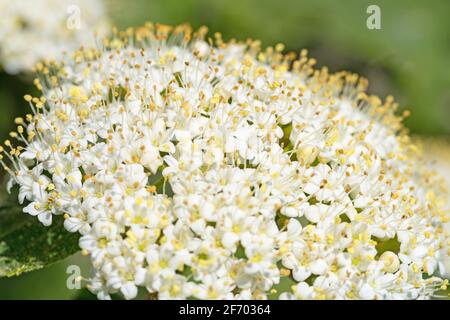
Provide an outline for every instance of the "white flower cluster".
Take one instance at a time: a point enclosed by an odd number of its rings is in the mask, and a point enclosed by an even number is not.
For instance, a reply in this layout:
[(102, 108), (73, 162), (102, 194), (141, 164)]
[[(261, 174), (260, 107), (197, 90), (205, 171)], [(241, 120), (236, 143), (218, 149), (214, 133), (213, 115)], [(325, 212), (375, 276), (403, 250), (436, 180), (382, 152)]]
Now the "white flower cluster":
[[(442, 138), (417, 138), (416, 139), (419, 145), (422, 146), (423, 150), (430, 162), (430, 166), (439, 174), (444, 178), (447, 186), (446, 191), (450, 201), (450, 180), (450, 141)], [(445, 268), (442, 270), (442, 274), (448, 279), (450, 279), (450, 254), (442, 254), (442, 262)], [(444, 224), (444, 229), (447, 234), (447, 238), (450, 233), (450, 220)], [(442, 249), (445, 252), (450, 250), (450, 238)]]
[(384, 104), (376, 97), (365, 94), (366, 80), (345, 72), (331, 74), (325, 69), (313, 70), (315, 60), (306, 58), (306, 52), (284, 55), (282, 44), (262, 50), (258, 41), (224, 43), (219, 34), (205, 42), (205, 27), (194, 33), (185, 25), (174, 27), (149, 24), (141, 28), (118, 33), (103, 41), (104, 49), (81, 49), (60, 61), (37, 66), (40, 77), (34, 82), (43, 93), (40, 97), (25, 96), (33, 111), (26, 119), (17, 118), (18, 129), (10, 135), (20, 141), (18, 148), (6, 140), (2, 163), (12, 176), (10, 187), (19, 184), (19, 200), (26, 205), (24, 211), (38, 218), (45, 225), (51, 224), (53, 215), (64, 215), (64, 225), (69, 232), (79, 232), (82, 252), (90, 257), (95, 273), (88, 287), (102, 299), (110, 298), (110, 294), (120, 292), (127, 299), (135, 298), (140, 286), (162, 299), (198, 298), (203, 299), (404, 299), (429, 298), (448, 283), (433, 275), (441, 266), (439, 261), (446, 238), (442, 225), (448, 218), (439, 187), (421, 164), (395, 112), (396, 105), (389, 96)]
[(102, 1), (96, 0), (0, 0), (0, 65), (9, 73), (14, 74), (28, 71), (39, 61), (43, 59), (60, 57), (62, 51), (71, 51), (77, 49), (82, 44), (90, 46), (94, 45), (95, 38), (92, 31), (96, 31), (101, 35), (106, 33), (108, 23)]

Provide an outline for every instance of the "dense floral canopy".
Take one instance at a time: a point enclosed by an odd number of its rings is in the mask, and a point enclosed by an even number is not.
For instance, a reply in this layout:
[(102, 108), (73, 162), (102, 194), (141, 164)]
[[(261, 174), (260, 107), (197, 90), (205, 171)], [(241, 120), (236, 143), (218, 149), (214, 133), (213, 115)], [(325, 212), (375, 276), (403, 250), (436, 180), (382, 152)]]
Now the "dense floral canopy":
[[(117, 33), (104, 40), (101, 49), (86, 48), (66, 55), (61, 59), (37, 64), (35, 85), (43, 92), (39, 97), (25, 96), (33, 113), (17, 120), (18, 128), (11, 136), (19, 141), (19, 147), (7, 140), (2, 162), (11, 175), (10, 187), (19, 184), (19, 200), (26, 205), (24, 211), (36, 217), (45, 225), (51, 225), (53, 215), (64, 215), (66, 230), (81, 233), (80, 246), (84, 254), (90, 257), (94, 271), (88, 287), (102, 299), (109, 298), (111, 293), (120, 292), (128, 299), (135, 298), (139, 285), (162, 299), (195, 297), (202, 299), (354, 299), (429, 298), (447, 282), (432, 275), (439, 271), (441, 257), (447, 254), (447, 236), (442, 227), (448, 216), (440, 181), (425, 168), (403, 127), (391, 96), (384, 103), (377, 97), (366, 94), (367, 80), (346, 72), (331, 74), (326, 69), (314, 70), (315, 61), (302, 51), (298, 58), (293, 53), (283, 54), (282, 44), (262, 50), (258, 41), (224, 42), (219, 33), (208, 39), (205, 27), (193, 33), (187, 25), (173, 27), (149, 24), (141, 28)], [(279, 281), (291, 284), (280, 291)]]

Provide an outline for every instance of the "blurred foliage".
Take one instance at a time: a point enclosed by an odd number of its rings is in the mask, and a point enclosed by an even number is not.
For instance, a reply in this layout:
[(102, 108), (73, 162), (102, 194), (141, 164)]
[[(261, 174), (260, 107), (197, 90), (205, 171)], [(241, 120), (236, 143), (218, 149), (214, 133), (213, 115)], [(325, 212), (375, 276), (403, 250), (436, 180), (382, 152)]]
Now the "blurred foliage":
[(68, 266), (73, 265), (80, 266), (83, 276), (89, 275), (89, 269), (87, 259), (79, 254), (77, 254), (44, 269), (39, 270), (24, 274), (19, 277), (0, 279), (0, 299), (34, 299), (38, 300), (49, 299), (75, 299), (82, 298), (83, 300), (95, 298), (95, 296), (85, 290), (68, 289), (67, 285), (68, 273), (66, 273)]
[[(317, 58), (319, 66), (328, 66), (331, 71), (348, 70), (359, 73), (370, 80), (369, 92), (385, 97), (388, 93), (394, 95), (402, 107), (412, 110), (412, 115), (406, 122), (414, 133), (432, 135), (450, 134), (450, 21), (447, 16), (450, 11), (450, 1), (430, 0), (426, 2), (418, 0), (348, 0), (344, 1), (328, 0), (171, 0), (104, 0), (114, 21), (119, 28), (138, 26), (148, 20), (161, 23), (174, 24), (188, 22), (194, 26), (207, 25), (211, 32), (221, 31), (226, 39), (235, 38), (243, 40), (249, 37), (262, 40), (265, 47), (281, 42), (285, 43), (288, 51), (298, 51), (303, 48), (308, 48), (312, 57)], [(42, 270), (34, 271), (19, 277), (0, 279), (0, 299), (90, 299), (95, 297), (85, 290), (68, 290), (66, 286), (66, 267), (72, 264), (82, 265), (86, 268), (86, 259), (76, 255)], [(8, 132), (14, 128), (13, 118), (30, 112), (23, 98), (23, 94), (35, 92), (30, 75), (10, 76), (0, 71), (0, 136), (5, 139)], [(370, 30), (366, 28), (367, 7), (373, 3), (381, 7), (382, 30)], [(290, 283), (285, 279), (281, 285), (289, 287)], [(89, 274), (87, 268), (82, 275)]]
[[(19, 76), (13, 76), (0, 72), (0, 136), (2, 141), (7, 138), (8, 132), (15, 129), (14, 118), (31, 112), (27, 103), (24, 101), (23, 96), (27, 93), (36, 93), (36, 89), (31, 85), (32, 81), (32, 77), (23, 75)], [(3, 170), (1, 170), (0, 178), (3, 174)]]

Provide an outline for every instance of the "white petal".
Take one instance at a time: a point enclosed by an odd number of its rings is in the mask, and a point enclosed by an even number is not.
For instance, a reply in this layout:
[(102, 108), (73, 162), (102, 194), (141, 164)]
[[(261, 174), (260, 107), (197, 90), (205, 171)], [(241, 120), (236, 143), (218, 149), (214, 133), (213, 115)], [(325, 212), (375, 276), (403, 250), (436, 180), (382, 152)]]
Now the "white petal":
[(127, 300), (134, 299), (137, 295), (138, 291), (136, 286), (135, 284), (131, 282), (127, 282), (124, 286), (121, 287), (121, 292)]
[(49, 211), (44, 211), (38, 215), (38, 220), (45, 226), (50, 226), (52, 222), (52, 213)]
[(317, 275), (321, 275), (325, 273), (328, 267), (327, 263), (322, 259), (318, 259), (320, 260), (313, 261), (310, 265), (310, 269), (313, 274)]
[(227, 248), (231, 248), (235, 247), (237, 242), (239, 239), (239, 238), (235, 233), (231, 232), (227, 232), (223, 235), (222, 240), (222, 244)]
[(306, 280), (311, 274), (311, 272), (305, 268), (303, 267), (299, 267), (295, 269), (294, 269), (292, 274), (294, 279), (299, 282)]

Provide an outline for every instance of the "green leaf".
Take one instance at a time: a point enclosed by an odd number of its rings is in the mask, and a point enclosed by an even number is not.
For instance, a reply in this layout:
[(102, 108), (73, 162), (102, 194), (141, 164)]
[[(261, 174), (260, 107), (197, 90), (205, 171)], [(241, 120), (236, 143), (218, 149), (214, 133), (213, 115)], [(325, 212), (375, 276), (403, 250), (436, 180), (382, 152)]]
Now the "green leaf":
[(19, 275), (23, 273), (39, 269), (59, 261), (79, 251), (78, 240), (80, 235), (67, 232), (63, 226), (63, 218), (60, 216), (54, 216), (52, 225), (48, 227), (43, 226), (37, 219), (21, 212), (21, 208), (13, 207), (0, 207), (0, 277), (9, 277)]
[(400, 243), (396, 235), (393, 239), (382, 240), (374, 236), (371, 238), (377, 242), (376, 248), (377, 252), (376, 258), (379, 258), (383, 253), (387, 251), (391, 251), (397, 254), (400, 252)]

